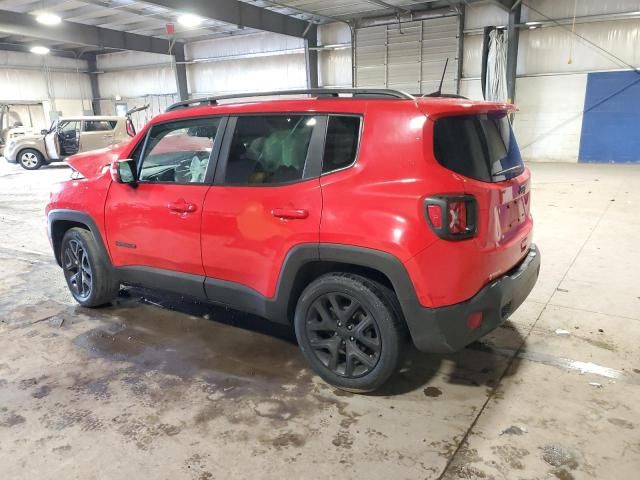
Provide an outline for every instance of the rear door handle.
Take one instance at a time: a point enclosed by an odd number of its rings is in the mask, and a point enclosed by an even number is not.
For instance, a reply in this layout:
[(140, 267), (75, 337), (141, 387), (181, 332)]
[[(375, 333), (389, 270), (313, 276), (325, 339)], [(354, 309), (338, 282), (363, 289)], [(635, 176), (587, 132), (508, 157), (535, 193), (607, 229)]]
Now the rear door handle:
[(187, 203), (184, 199), (180, 199), (176, 201), (168, 204), (168, 209), (175, 212), (184, 213), (192, 213), (197, 210), (197, 206), (192, 203)]
[(309, 212), (305, 209), (292, 209), (278, 208), (274, 208), (270, 213), (275, 217), (285, 219), (303, 219), (309, 217)]

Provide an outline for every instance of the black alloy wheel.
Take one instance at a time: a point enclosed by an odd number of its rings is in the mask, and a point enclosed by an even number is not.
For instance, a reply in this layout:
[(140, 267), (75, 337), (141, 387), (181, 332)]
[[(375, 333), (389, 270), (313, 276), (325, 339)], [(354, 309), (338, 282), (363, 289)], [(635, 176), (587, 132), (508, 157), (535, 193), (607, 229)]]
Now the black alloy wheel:
[(93, 288), (93, 275), (88, 253), (80, 241), (71, 238), (67, 243), (63, 253), (63, 268), (65, 277), (69, 286), (75, 298), (80, 301), (87, 300), (91, 295)]
[(389, 287), (361, 275), (343, 272), (332, 272), (320, 276), (309, 283), (298, 298), (294, 318), (294, 325), (299, 347), (310, 366), (323, 380), (336, 387), (352, 392), (362, 393), (374, 391), (382, 386), (400, 366), (406, 338), (405, 324), (396, 295)]
[(357, 378), (366, 375), (375, 368), (381, 355), (382, 347), (379, 329), (373, 316), (358, 300), (348, 294), (335, 292), (322, 295), (315, 300), (308, 311), (306, 321), (306, 334), (313, 352), (323, 365), (337, 375), (348, 378)]

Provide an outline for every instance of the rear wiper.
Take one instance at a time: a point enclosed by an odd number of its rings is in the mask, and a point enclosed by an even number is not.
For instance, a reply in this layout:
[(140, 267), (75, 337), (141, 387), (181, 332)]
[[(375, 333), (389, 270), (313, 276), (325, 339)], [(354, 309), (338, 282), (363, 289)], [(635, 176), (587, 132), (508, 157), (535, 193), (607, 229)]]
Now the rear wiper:
[(521, 165), (518, 165), (511, 167), (501, 170), (497, 172), (492, 173), (492, 176), (498, 176), (503, 175), (512, 171), (523, 169), (523, 166)]

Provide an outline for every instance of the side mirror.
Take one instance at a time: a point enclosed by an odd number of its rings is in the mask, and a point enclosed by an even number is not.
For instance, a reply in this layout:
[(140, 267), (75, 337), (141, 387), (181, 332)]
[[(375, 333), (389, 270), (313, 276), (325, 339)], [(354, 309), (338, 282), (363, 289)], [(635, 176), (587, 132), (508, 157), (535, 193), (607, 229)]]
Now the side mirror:
[(49, 130), (45, 129), (43, 129), (39, 132), (43, 135), (45, 135), (49, 133)]
[(131, 159), (115, 160), (110, 166), (110, 173), (113, 181), (117, 183), (126, 184), (133, 186), (137, 185), (136, 170), (136, 165), (134, 160)]

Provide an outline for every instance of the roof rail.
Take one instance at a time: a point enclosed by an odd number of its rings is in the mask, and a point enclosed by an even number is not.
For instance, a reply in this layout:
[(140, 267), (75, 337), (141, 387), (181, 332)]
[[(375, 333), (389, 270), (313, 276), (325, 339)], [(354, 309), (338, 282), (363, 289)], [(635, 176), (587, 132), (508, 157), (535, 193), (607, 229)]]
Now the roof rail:
[(300, 89), (245, 93), (239, 94), (231, 94), (199, 98), (187, 100), (175, 103), (171, 105), (165, 110), (166, 112), (195, 105), (215, 105), (221, 100), (236, 99), (254, 97), (298, 95), (312, 95), (318, 97), (331, 97), (336, 98), (343, 94), (349, 94), (353, 97), (402, 99), (412, 100), (416, 99), (411, 95), (401, 91), (390, 89), (371, 89), (349, 88), (314, 88), (310, 89)]

